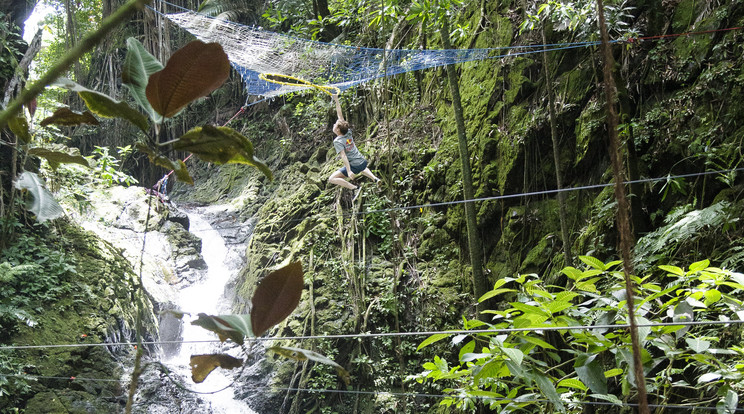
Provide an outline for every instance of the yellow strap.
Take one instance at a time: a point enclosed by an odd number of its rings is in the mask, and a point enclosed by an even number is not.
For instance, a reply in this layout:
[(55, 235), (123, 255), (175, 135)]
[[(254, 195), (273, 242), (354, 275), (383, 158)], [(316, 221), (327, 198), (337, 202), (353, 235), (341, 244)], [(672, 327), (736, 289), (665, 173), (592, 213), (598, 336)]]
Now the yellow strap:
[[(315, 88), (326, 93), (330, 95), (336, 94), (340, 94), (340, 88), (333, 86), (317, 85), (303, 79), (302, 79), (288, 75), (276, 74), (262, 73), (259, 74), (259, 78), (265, 81), (274, 83), (282, 85), (293, 86), (306, 86)], [(287, 79), (293, 82), (282, 81), (274, 79), (270, 79), (267, 77), (278, 77)]]

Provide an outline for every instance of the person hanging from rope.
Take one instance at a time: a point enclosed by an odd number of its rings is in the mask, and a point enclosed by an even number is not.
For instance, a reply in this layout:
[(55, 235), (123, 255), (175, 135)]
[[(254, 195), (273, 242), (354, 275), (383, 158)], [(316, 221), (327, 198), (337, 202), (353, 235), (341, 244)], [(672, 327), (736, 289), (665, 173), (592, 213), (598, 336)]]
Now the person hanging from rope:
[(343, 167), (334, 172), (329, 178), (328, 182), (354, 191), (354, 195), (352, 201), (356, 200), (361, 190), (360, 186), (346, 180), (346, 176), (353, 181), (357, 174), (361, 174), (371, 179), (378, 185), (381, 180), (372, 173), (368, 166), (368, 162), (355, 145), (349, 123), (344, 119), (337, 93), (332, 95), (336, 105), (337, 116), (338, 118), (332, 129), (336, 136), (333, 140), (333, 146), (343, 163)]

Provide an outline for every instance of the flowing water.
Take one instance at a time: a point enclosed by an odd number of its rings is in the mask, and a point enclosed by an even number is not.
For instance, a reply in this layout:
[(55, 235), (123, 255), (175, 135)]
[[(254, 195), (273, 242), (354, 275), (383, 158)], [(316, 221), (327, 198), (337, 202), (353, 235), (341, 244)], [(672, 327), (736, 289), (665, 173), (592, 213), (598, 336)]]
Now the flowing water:
[[(215, 315), (229, 313), (229, 304), (225, 296), (225, 287), (229, 280), (238, 270), (235, 263), (241, 261), (231, 256), (237, 254), (228, 249), (222, 236), (199, 213), (187, 212), (190, 222), (190, 231), (202, 239), (202, 255), (208, 267), (205, 277), (180, 291), (178, 299), (180, 310), (192, 314), (184, 316), (182, 338), (184, 342), (201, 341), (212, 341), (218, 338), (216, 334), (190, 323), (200, 313)], [(232, 384), (233, 380), (230, 372), (217, 368), (200, 385), (192, 382), (189, 364), (190, 356), (199, 354), (226, 353), (238, 358), (243, 358), (239, 348), (230, 349), (217, 342), (206, 342), (202, 343), (184, 343), (178, 352), (164, 362), (185, 379), (183, 381), (190, 389), (200, 392), (200, 396), (205, 402), (207, 412), (217, 414), (256, 414), (243, 401), (235, 399)]]

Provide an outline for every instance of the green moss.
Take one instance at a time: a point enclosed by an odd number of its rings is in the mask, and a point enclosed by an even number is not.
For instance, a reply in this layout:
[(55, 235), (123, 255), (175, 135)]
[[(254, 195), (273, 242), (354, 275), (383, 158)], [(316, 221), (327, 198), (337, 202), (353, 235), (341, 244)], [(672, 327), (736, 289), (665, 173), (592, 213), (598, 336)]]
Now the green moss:
[(672, 29), (672, 33), (681, 33), (686, 32), (691, 25), (695, 22), (695, 16), (697, 16), (699, 9), (705, 5), (705, 3), (697, 0), (680, 0), (674, 8), (673, 15), (671, 21)]
[(601, 105), (598, 101), (592, 100), (582, 111), (576, 123), (575, 131), (576, 141), (576, 157), (573, 165), (577, 165), (584, 161), (590, 147), (593, 142), (599, 135), (599, 133), (605, 122), (605, 115)]

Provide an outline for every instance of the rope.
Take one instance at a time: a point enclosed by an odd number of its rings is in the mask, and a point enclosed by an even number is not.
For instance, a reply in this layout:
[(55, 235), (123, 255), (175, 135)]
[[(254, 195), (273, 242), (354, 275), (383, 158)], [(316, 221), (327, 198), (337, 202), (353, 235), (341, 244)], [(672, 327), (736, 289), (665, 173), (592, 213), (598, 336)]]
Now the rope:
[[(315, 84), (303, 79), (287, 75), (263, 73), (258, 76), (259, 78), (265, 81), (288, 86), (309, 86), (317, 89), (331, 96), (335, 94), (337, 95), (341, 92), (339, 88), (334, 86), (324, 86)], [(293, 81), (293, 82), (280, 81), (276, 78), (284, 78)], [(333, 93), (330, 91), (336, 91)]]
[[(601, 325), (550, 326), (519, 328), (506, 328), (475, 330), (416, 331), (402, 332), (343, 334), (279, 337), (270, 337), (248, 338), (250, 340), (258, 342), (266, 342), (290, 340), (298, 341), (304, 340), (353, 339), (367, 339), (371, 338), (419, 336), (473, 334), (498, 334), (520, 332), (573, 331), (599, 329), (605, 330), (610, 329), (628, 329), (630, 324), (605, 324)], [(34, 349), (65, 348), (104, 346), (136, 346), (136, 343), (128, 342), (113, 342), (111, 343), (80, 343), (37, 345), (14, 345), (0, 346), (0, 351), (9, 350)], [(652, 327), (722, 325), (739, 325), (744, 324), (744, 320), (731, 320), (727, 321), (698, 321), (676, 322), (665, 322), (642, 324), (637, 324), (638, 327)], [(216, 340), (184, 341), (143, 341), (141, 345), (191, 344), (196, 343), (217, 343), (222, 341)]]
[[(364, 215), (409, 210), (420, 210), (461, 204), (518, 198), (552, 195), (564, 192), (569, 192), (600, 189), (613, 186), (613, 183), (606, 183), (557, 189), (508, 194), (495, 196), (484, 197), (467, 200), (458, 200), (405, 206), (393, 207), (382, 209), (358, 211), (359, 212), (345, 212), (343, 216)], [(673, 180), (685, 178), (692, 178), (717, 174), (722, 174), (734, 172), (744, 172), (744, 167), (732, 169), (683, 174), (677, 175), (624, 181), (623, 185), (639, 184)], [(327, 217), (334, 217), (327, 213), (318, 213), (298, 218), (283, 220), (282, 223), (301, 222), (310, 219), (315, 219)], [(235, 226), (225, 226), (218, 229), (204, 229), (201, 231), (218, 231), (222, 229), (241, 228), (245, 226), (236, 224)]]
[[(440, 394), (400, 392), (377, 390), (370, 391), (358, 390), (348, 390), (283, 387), (241, 387), (241, 390), (250, 392), (267, 391), (296, 392), (347, 395), (388, 396), (403, 398), (409, 398), (464, 399), (468, 398), (507, 403), (551, 403), (546, 399), (520, 400), (507, 398), (497, 398), (474, 395), (469, 396)], [(36, 380), (43, 379), (79, 381), (126, 383), (127, 380), (88, 378), (72, 376), (66, 377), (23, 374), (0, 374), (0, 377), (7, 377)], [(667, 409), (692, 410), (717, 411), (717, 407), (698, 405), (660, 404), (649, 404), (649, 407)], [(597, 406), (638, 407), (638, 404), (630, 403), (618, 403), (598, 401), (562, 401), (568, 405)], [(744, 412), (744, 408), (735, 408), (728, 413)], [(203, 392), (194, 392), (203, 394)], [(212, 394), (217, 392), (209, 392)]]
[(721, 29), (708, 30), (702, 31), (691, 32), (687, 32), (676, 34), (659, 35), (651, 36), (646, 36), (628, 39), (628, 42), (633, 42), (636, 40), (644, 41), (649, 40), (656, 40), (669, 38), (676, 37), (698, 35), (708, 34), (720, 32), (731, 31), (739, 30), (744, 29), (744, 26), (740, 26), (738, 27), (733, 27)]

